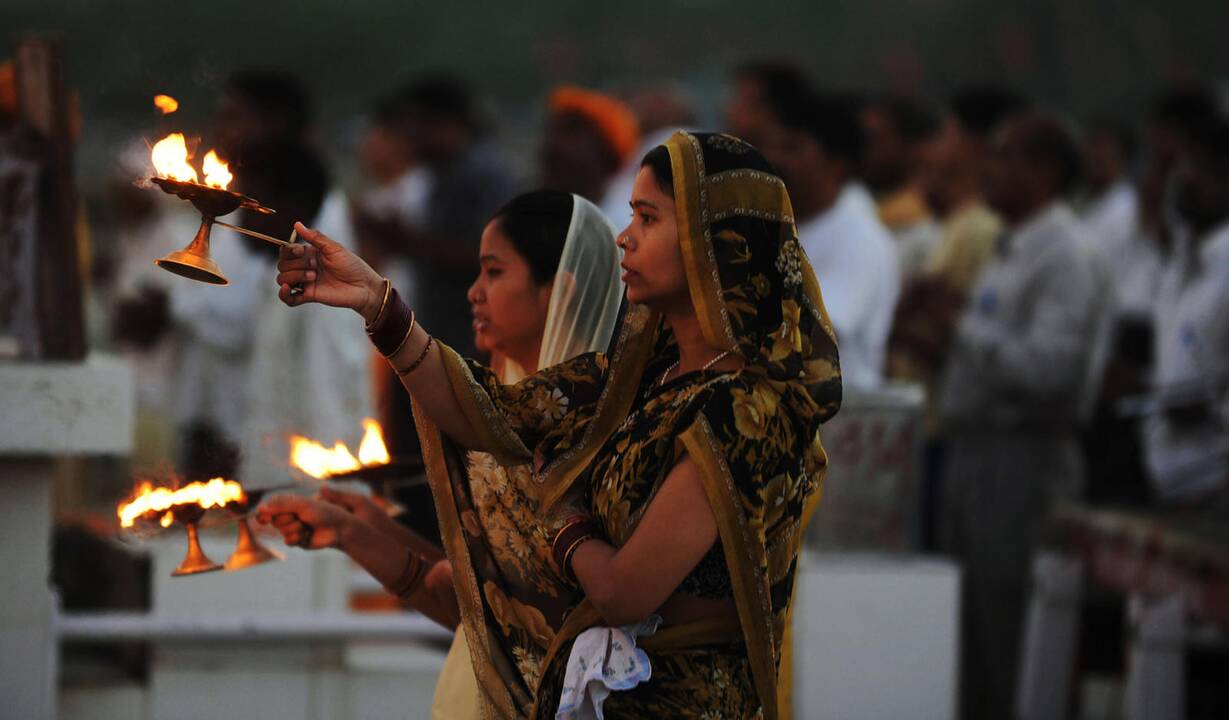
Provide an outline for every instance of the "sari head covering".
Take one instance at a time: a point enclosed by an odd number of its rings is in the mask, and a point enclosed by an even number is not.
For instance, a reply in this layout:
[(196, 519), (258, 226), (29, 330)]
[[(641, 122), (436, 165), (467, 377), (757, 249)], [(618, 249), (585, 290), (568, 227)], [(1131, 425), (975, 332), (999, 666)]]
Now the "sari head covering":
[[(841, 384), (835, 339), (814, 274), (797, 240), (792, 207), (783, 183), (753, 147), (728, 135), (677, 133), (667, 141), (680, 242), (692, 304), (708, 344), (740, 355), (746, 365), (737, 373), (701, 372), (686, 384), (689, 392), (674, 394), (650, 413), (640, 407), (667, 395), (654, 382), (679, 357), (676, 343), (660, 314), (644, 306), (626, 304), (616, 342), (607, 354), (586, 355), (510, 386), (499, 386), (451, 353), (443, 353), (457, 399), (488, 451), (503, 463), (536, 461), (531, 492), (544, 514), (573, 489), (594, 488), (593, 504), (613, 544), (621, 545), (634, 530), (642, 509), (628, 512), (623, 498), (608, 503), (596, 494), (620, 481), (624, 499), (652, 497), (639, 483), (658, 484), (685, 453), (695, 462), (716, 519), (753, 684), (765, 718), (777, 718), (777, 676), (802, 531), (817, 502), (826, 464), (818, 428), (840, 408)], [(588, 601), (582, 601), (555, 633), (546, 662), (556, 662), (566, 641), (602, 620)], [(629, 428), (649, 425), (661, 418), (646, 436), (629, 435)], [(688, 636), (704, 645), (703, 633)]]
[[(619, 266), (620, 257), (614, 242), (615, 228), (597, 206), (580, 196), (572, 195), (573, 205), (568, 231), (555, 275), (538, 360), (538, 368), (550, 367), (587, 352), (605, 349), (617, 324), (623, 289)], [(523, 369), (509, 359), (505, 364), (502, 380), (506, 383), (516, 383), (525, 376)]]

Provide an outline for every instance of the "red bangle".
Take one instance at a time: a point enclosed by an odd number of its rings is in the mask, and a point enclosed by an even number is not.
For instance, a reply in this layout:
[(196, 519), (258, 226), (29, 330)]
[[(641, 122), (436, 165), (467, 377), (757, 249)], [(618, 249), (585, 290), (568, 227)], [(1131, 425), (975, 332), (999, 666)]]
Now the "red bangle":
[(586, 541), (600, 537), (600, 527), (591, 517), (580, 515), (568, 519), (556, 534), (552, 543), (552, 557), (560, 575), (566, 579), (576, 582), (576, 578), (571, 567), (572, 558), (577, 549)]
[(387, 358), (394, 354), (406, 338), (414, 323), (414, 316), (406, 304), (401, 300), (397, 291), (393, 289), (386, 309), (383, 316), (378, 320), (368, 332), (370, 339), (381, 354)]

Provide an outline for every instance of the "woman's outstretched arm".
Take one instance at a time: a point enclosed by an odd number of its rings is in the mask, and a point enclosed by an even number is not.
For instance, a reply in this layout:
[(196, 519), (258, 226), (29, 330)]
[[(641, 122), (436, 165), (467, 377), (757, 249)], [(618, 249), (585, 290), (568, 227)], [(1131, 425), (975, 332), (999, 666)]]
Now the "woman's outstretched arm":
[[(370, 326), (384, 305), (385, 280), (360, 258), (323, 234), (296, 223), (296, 231), (307, 243), (283, 246), (279, 254), (278, 270), (279, 298), (289, 306), (317, 303), (356, 310)], [(402, 383), (434, 423), (447, 435), (464, 448), (483, 449), (479, 435), (474, 431), (453, 394), (438, 346), (434, 343), (428, 348), (428, 332), (416, 322), (409, 337), (388, 360), (394, 369), (403, 372), (421, 358), (421, 363), (411, 372), (401, 375)], [(297, 295), (291, 294), (291, 285), (302, 285), (303, 292)]]
[(344, 552), (385, 587), (394, 587), (405, 578), (407, 569), (415, 563), (423, 563), (419, 580), (398, 598), (450, 630), (459, 624), (460, 615), (447, 561), (437, 561), (422, 557), (412, 549), (341, 508), (329, 503), (292, 495), (280, 495), (269, 498), (258, 509), (257, 518), (263, 524), (271, 524), (280, 532), (287, 544), (309, 549), (336, 548)]

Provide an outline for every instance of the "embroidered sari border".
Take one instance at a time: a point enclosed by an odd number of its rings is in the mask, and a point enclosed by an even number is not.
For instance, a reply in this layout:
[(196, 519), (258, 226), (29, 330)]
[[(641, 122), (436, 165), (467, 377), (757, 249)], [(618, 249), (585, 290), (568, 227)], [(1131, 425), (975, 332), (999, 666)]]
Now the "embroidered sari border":
[(775, 222), (792, 224), (794, 220), (792, 205), (783, 182), (773, 176), (753, 170), (730, 170), (710, 176), (703, 181), (706, 194), (706, 207), (710, 223), (738, 215), (752, 217)]
[(441, 357), (455, 397), (463, 413), (484, 446), (482, 449), (490, 453), (502, 465), (517, 465), (529, 462), (531, 454), (480, 386), (460, 356), (448, 346), (440, 343)]
[(443, 436), (437, 426), (415, 406), (414, 418), (418, 431), (429, 485), (435, 502), (441, 534), (453, 571), (452, 576), (476, 678), (483, 693), (484, 716), (515, 720), (519, 718), (509, 690), (495, 669), (487, 639), (489, 631), (486, 626), (482, 595), (479, 587), (452, 490), (452, 481), (444, 455)]
[(694, 136), (679, 131), (665, 143), (671, 159), (678, 235), (688, 282), (689, 292), (707, 342), (718, 349), (734, 351), (738, 349), (725, 314), (716, 262), (708, 232), (705, 178), (702, 153)]
[(601, 447), (628, 414), (634, 401), (644, 368), (653, 349), (656, 325), (660, 320), (660, 315), (641, 306), (631, 311), (638, 315), (624, 322), (619, 339), (609, 365), (609, 375), (596, 404), (595, 414), (577, 446), (567, 452), (543, 471), (541, 482), (535, 484), (535, 499), (540, 503), (540, 512), (548, 512), (567, 491), (580, 473), (586, 468)]

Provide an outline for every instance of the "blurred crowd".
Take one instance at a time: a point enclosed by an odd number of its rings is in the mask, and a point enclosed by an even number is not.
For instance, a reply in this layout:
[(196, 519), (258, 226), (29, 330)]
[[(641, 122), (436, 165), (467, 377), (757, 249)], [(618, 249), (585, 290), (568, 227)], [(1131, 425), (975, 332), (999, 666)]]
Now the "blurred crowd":
[[(824, 88), (793, 64), (772, 61), (745, 63), (730, 70), (720, 128), (759, 147), (788, 184), (800, 241), (815, 270), (837, 338), (846, 393), (872, 393), (886, 382), (909, 381), (927, 389), (923, 543), (960, 560), (964, 576), (964, 704), (971, 717), (1007, 717), (1014, 685), (1031, 556), (1053, 505), (1064, 500), (1148, 507), (1201, 501), (1224, 490), (1229, 463), (1229, 126), (1222, 100), (1198, 85), (1164, 89), (1136, 116), (1069, 118), (1000, 85), (967, 86), (940, 101)], [(474, 343), (466, 291), (476, 276), (480, 230), (495, 210), (519, 191), (539, 187), (574, 192), (599, 204), (618, 228), (628, 223), (630, 185), (643, 154), (678, 128), (696, 127), (700, 115), (683, 89), (663, 84), (615, 95), (567, 85), (548, 94), (532, 173), (516, 172), (482, 100), (463, 79), (443, 74), (419, 77), (372, 103), (358, 158), (364, 187), (343, 193), (323, 159), (308, 93), (301, 81), (281, 72), (248, 71), (229, 78), (209, 134), (237, 176), (233, 188), (278, 209), (277, 215), (243, 214), (238, 224), (284, 239), (297, 219), (356, 249), (395, 283), (432, 333), (465, 353), (484, 353)], [(354, 438), (363, 416), (380, 415), (394, 455), (415, 451), (407, 399), (383, 364), (373, 363), (359, 322), (335, 310), (282, 311), (276, 302), (271, 248), (216, 227), (213, 254), (232, 283), (224, 292), (155, 269), (152, 260), (187, 244), (200, 218), (126, 179), (111, 186), (112, 238), (100, 232), (94, 306), (100, 343), (122, 348), (140, 367), (141, 454), (151, 462), (171, 458), (189, 480), (227, 474), (250, 482), (285, 465), (284, 436), (291, 431), (320, 439)]]

